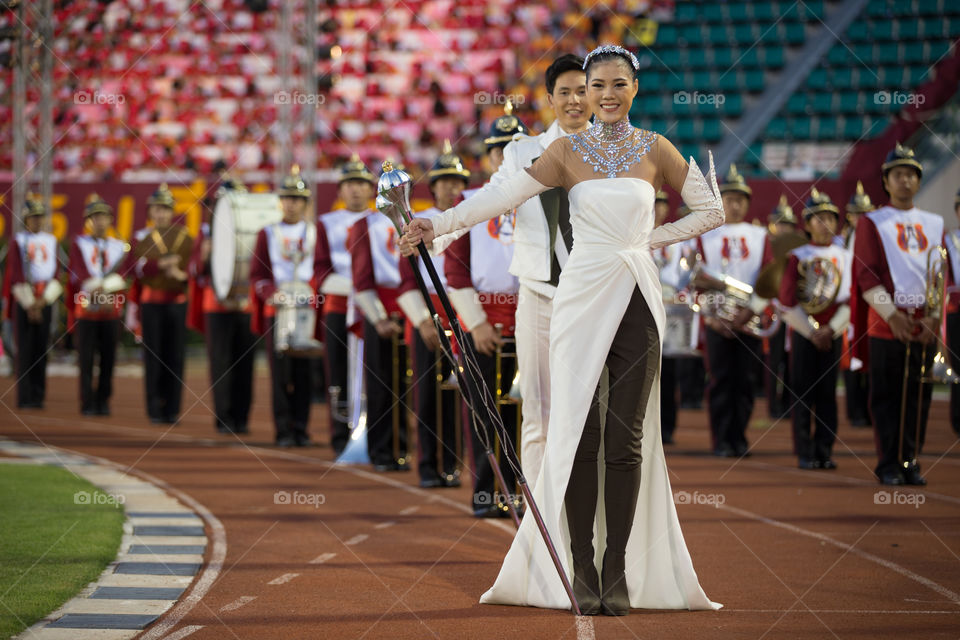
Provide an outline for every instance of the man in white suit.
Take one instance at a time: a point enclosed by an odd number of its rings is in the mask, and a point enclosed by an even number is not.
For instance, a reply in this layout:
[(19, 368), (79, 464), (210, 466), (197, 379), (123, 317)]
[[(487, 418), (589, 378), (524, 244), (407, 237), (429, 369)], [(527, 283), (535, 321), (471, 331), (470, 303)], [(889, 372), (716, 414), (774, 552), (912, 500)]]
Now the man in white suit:
[[(560, 272), (571, 250), (573, 241), (566, 190), (555, 188), (525, 202), (517, 209), (513, 256), (509, 271), (520, 279), (520, 287), (516, 315), (516, 343), (522, 401), (522, 418), (520, 452), (523, 473), (532, 488), (540, 471), (550, 410), (549, 335), (553, 299)], [(566, 54), (554, 60), (545, 73), (549, 104), (557, 117), (545, 132), (536, 136), (517, 135), (504, 149), (502, 165), (491, 178), (491, 183), (498, 183), (527, 168), (557, 139), (588, 128), (592, 113), (585, 101), (586, 83), (582, 57)], [(431, 250), (436, 254), (469, 230), (464, 230), (434, 240)]]

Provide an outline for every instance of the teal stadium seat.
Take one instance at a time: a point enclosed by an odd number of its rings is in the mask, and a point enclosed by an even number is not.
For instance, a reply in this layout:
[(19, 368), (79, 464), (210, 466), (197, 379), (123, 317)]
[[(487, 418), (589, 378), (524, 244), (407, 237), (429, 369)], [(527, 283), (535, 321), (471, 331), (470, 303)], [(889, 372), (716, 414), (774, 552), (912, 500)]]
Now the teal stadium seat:
[(897, 37), (900, 40), (914, 40), (919, 38), (920, 28), (919, 18), (903, 18), (898, 22)]
[(805, 39), (804, 25), (799, 22), (790, 22), (785, 24), (785, 41), (790, 45), (795, 45), (802, 44)]
[(924, 42), (921, 41), (905, 43), (902, 62), (906, 64), (923, 62), (925, 60), (924, 51)]
[(827, 56), (827, 60), (830, 65), (841, 65), (847, 63), (848, 59), (852, 59), (851, 51), (845, 46), (842, 44), (838, 43), (833, 45), (829, 51)]
[(817, 114), (832, 113), (833, 94), (821, 92), (813, 94), (811, 104), (813, 113)]
[(854, 69), (850, 67), (838, 67), (832, 69), (830, 75), (831, 85), (834, 90), (850, 89), (853, 84), (853, 75)]
[[(919, 15), (930, 16), (937, 16), (942, 15), (944, 7), (944, 3), (939, 0), (918, 0), (917, 5), (917, 12)], [(949, 0), (952, 4), (953, 0)]]
[(745, 74), (745, 87), (747, 91), (753, 93), (762, 91), (764, 87), (764, 73), (760, 70), (748, 70)]
[(688, 142), (696, 139), (695, 121), (689, 118), (685, 118), (678, 121), (675, 131), (676, 139), (682, 142)]
[(778, 69), (783, 67), (785, 63), (785, 58), (784, 49), (779, 46), (769, 46), (764, 49), (763, 54), (764, 66), (774, 69)]
[(800, 7), (802, 10), (804, 20), (808, 22), (822, 21), (825, 16), (825, 8), (823, 0), (808, 0), (808, 1), (800, 3)]
[(753, 47), (742, 51), (735, 64), (747, 68), (755, 68), (761, 66), (759, 55), (759, 46), (751, 46)]
[(698, 45), (702, 43), (702, 35), (701, 28), (699, 24), (687, 25), (680, 28), (678, 34), (679, 40), (689, 45)]
[(873, 41), (889, 41), (893, 40), (894, 24), (893, 20), (879, 20), (871, 23), (871, 33)]
[(813, 70), (808, 76), (806, 85), (808, 89), (823, 89), (827, 88), (828, 70), (821, 67)]
[(702, 18), (699, 14), (699, 7), (696, 3), (690, 2), (679, 2), (675, 8), (675, 20), (679, 23), (686, 23), (698, 21)]
[(729, 19), (733, 22), (746, 22), (750, 20), (749, 13), (747, 9), (747, 4), (738, 2), (729, 5)]
[(874, 60), (882, 64), (898, 64), (902, 59), (898, 44), (893, 42), (886, 42), (879, 47), (878, 55)]
[(868, 23), (863, 21), (855, 21), (848, 27), (846, 35), (848, 40), (852, 42), (865, 42), (870, 41), (871, 38), (868, 27)]
[(721, 139), (723, 134), (723, 130), (720, 119), (715, 118), (705, 119), (703, 123), (703, 133), (702, 133), (704, 140), (711, 142), (715, 142)]
[(670, 46), (676, 44), (678, 37), (678, 31), (676, 26), (671, 24), (663, 24), (658, 27), (656, 38), (656, 46)]
[(721, 4), (717, 3), (707, 3), (705, 4), (701, 4), (700, 19), (708, 23), (715, 23), (723, 21), (724, 18)]
[(755, 42), (756, 36), (754, 33), (754, 27), (752, 23), (736, 24), (734, 30), (734, 41), (739, 45), (747, 47), (751, 46)]
[(725, 116), (738, 117), (742, 114), (743, 108), (743, 99), (741, 94), (737, 93), (733, 93), (729, 94), (725, 94), (725, 100), (721, 107), (721, 111)]
[(709, 27), (708, 34), (708, 40), (710, 44), (717, 45), (727, 44), (729, 41), (726, 26), (713, 24)]
[[(860, 113), (860, 108), (859, 107), (861, 94), (858, 92), (844, 92), (839, 95), (838, 110), (839, 112), (850, 114)], [(872, 101), (872, 93), (870, 98)]]
[(713, 65), (723, 71), (724, 71), (732, 66), (737, 56), (734, 55), (735, 50), (728, 47), (712, 48), (713, 61)]
[(776, 2), (751, 2), (752, 14), (753, 20), (757, 22), (771, 22), (776, 19), (777, 4)]
[(732, 67), (721, 72), (717, 79), (716, 86), (717, 90), (724, 92), (735, 92), (740, 90), (744, 83), (743, 72)]
[(806, 95), (801, 93), (795, 92), (788, 99), (786, 107), (786, 113), (790, 115), (806, 114), (807, 102)]
[(766, 137), (770, 139), (781, 140), (785, 139), (786, 135), (786, 121), (784, 118), (776, 117), (770, 120), (767, 126), (766, 133)]
[(811, 138), (811, 118), (807, 117), (798, 117), (790, 120), (789, 123), (788, 128), (789, 138), (796, 140), (807, 140)]
[(828, 115), (816, 119), (815, 127), (816, 133), (815, 138), (822, 140), (836, 139), (837, 135), (838, 126), (836, 117)]

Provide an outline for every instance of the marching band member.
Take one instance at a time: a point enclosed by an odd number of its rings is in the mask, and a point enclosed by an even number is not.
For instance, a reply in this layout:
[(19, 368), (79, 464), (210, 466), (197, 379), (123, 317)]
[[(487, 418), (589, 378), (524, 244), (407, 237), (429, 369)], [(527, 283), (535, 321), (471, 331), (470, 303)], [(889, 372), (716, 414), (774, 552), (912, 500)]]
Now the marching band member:
[[(827, 195), (814, 188), (802, 213), (811, 242), (791, 251), (781, 282), (779, 300), (785, 309), (782, 315), (785, 322), (793, 331), (790, 351), (793, 392), (798, 398), (793, 407), (793, 433), (799, 469), (836, 469), (831, 453), (837, 432), (836, 384), (844, 333), (849, 323), (850, 314), (849, 305), (851, 255), (844, 247), (834, 242), (839, 221), (839, 211)], [(832, 301), (819, 301), (816, 312), (810, 313), (801, 305), (812, 302), (807, 293), (826, 282), (831, 282), (835, 295)], [(811, 439), (811, 419), (815, 424)]]
[[(924, 439), (933, 385), (926, 385), (921, 392), (917, 388), (922, 362), (922, 344), (933, 344), (939, 324), (938, 313), (925, 314), (927, 254), (942, 241), (944, 221), (942, 216), (915, 208), (914, 202), (922, 177), (922, 167), (912, 150), (897, 143), (881, 167), (884, 188), (889, 197), (889, 204), (865, 215), (858, 226), (854, 251), (854, 294), (868, 304), (856, 305), (854, 344), (862, 359), (869, 359), (871, 412), (875, 430), (878, 460), (875, 472), (880, 482), (887, 485), (926, 485), (917, 460)], [(927, 349), (927, 368), (931, 368), (934, 349)], [(917, 423), (917, 400), (922, 412)]]
[(274, 322), (277, 305), (284, 301), (283, 286), (289, 283), (309, 283), (314, 291), (316, 275), (319, 271), (319, 255), (316, 224), (306, 219), (311, 192), (301, 175), (298, 167), (294, 166), (291, 174), (284, 178), (278, 190), (282, 211), (281, 221), (261, 229), (258, 234), (250, 269), (250, 280), (253, 297), (252, 325), (255, 333), (265, 336), (272, 383), (272, 408), (275, 430), (275, 444), (280, 447), (309, 447), (308, 425), (311, 401), (311, 359), (300, 355), (280, 352), (276, 347)]
[[(960, 371), (960, 292), (955, 290), (951, 292), (946, 319), (946, 343), (949, 354), (948, 359), (954, 372)], [(954, 229), (945, 236), (945, 244), (948, 251), (952, 273), (955, 279), (960, 277), (960, 229)], [(955, 433), (960, 437), (960, 385), (953, 383), (950, 387), (950, 418), (952, 427)], [(955, 197), (954, 211), (958, 221), (960, 221), (960, 190)]]
[[(501, 338), (513, 336), (519, 279), (510, 273), (508, 267), (512, 258), (515, 211), (510, 211), (481, 225), (473, 226), (466, 235), (453, 242), (445, 252), (444, 268), (451, 301), (473, 344), (481, 374), (492, 396), (496, 398), (496, 354), (498, 347), (504, 355), (517, 352), (515, 343), (505, 343)], [(496, 496), (495, 475), (476, 432), (481, 426), (475, 425), (471, 430), (474, 472), (473, 512), (476, 517), (510, 516), (505, 500), (517, 501), (514, 495), (515, 476), (510, 465), (506, 463), (505, 453), (501, 453), (501, 471), (508, 486), (500, 488), (504, 495)], [(525, 127), (513, 113), (509, 102), (504, 114), (493, 122), (490, 134), (484, 141), (493, 171), (498, 170), (503, 160), (503, 149), (516, 135), (525, 131)], [(516, 450), (516, 411), (505, 411), (502, 416), (505, 432), (512, 438), (511, 444)], [(501, 369), (501, 379), (508, 386), (516, 371), (512, 364)], [(502, 365), (513, 360), (501, 357)], [(502, 325), (502, 331), (496, 330), (496, 325)], [(497, 438), (491, 432), (489, 438)]]
[[(195, 244), (189, 267), (191, 282), (190, 311), (188, 326), (205, 335), (211, 383), (213, 392), (215, 430), (220, 433), (245, 434), (249, 432), (248, 421), (253, 398), (253, 371), (256, 340), (251, 330), (251, 304), (249, 290), (240, 296), (219, 300), (210, 281), (211, 269), (212, 238), (209, 223), (204, 223)], [(233, 191), (245, 193), (246, 189), (242, 183), (224, 175), (217, 191), (218, 199)]]
[[(737, 457), (749, 455), (749, 449), (745, 434), (753, 408), (755, 392), (759, 383), (756, 377), (757, 361), (762, 359), (760, 339), (743, 331), (743, 326), (766, 306), (766, 301), (755, 296), (749, 307), (741, 309), (737, 318), (731, 323), (712, 317), (705, 317), (707, 354), (706, 363), (709, 376), (707, 398), (714, 456)], [(724, 183), (720, 184), (726, 223), (698, 238), (698, 247), (706, 265), (751, 286), (755, 284), (761, 268), (774, 260), (767, 232), (763, 227), (744, 222), (749, 207), (752, 190), (737, 171), (735, 165), (731, 165)]]
[[(661, 436), (664, 444), (674, 444), (673, 436), (676, 427), (678, 383), (677, 370), (680, 358), (663, 355), (661, 366), (660, 402), (661, 412)], [(685, 251), (695, 250), (695, 244), (684, 242), (673, 245), (667, 245), (653, 251), (655, 261), (660, 272), (660, 280), (663, 287), (664, 304), (672, 303), (680, 288), (679, 275), (679, 262)], [(655, 226), (660, 226), (665, 222), (669, 212), (669, 199), (667, 193), (661, 190), (656, 193), (654, 206)]]
[[(401, 281), (398, 302), (412, 328), (416, 329), (413, 339), (414, 363), (414, 387), (418, 432), (418, 467), (421, 487), (427, 488), (460, 486), (456, 445), (456, 414), (459, 409), (458, 403), (450, 401), (452, 393), (438, 389), (437, 380), (448, 380), (452, 369), (448, 360), (440, 354), (441, 346), (436, 327), (416, 282), (416, 277), (409, 260), (401, 260), (399, 266)], [(470, 174), (447, 140), (444, 144), (443, 151), (428, 174), (429, 185), (435, 201), (434, 207), (415, 214), (417, 217), (430, 218), (452, 207), (461, 199), (462, 191), (468, 186)], [(441, 308), (434, 286), (422, 262), (417, 258), (417, 264), (436, 309)], [(433, 260), (442, 285), (446, 287), (443, 255), (438, 255)], [(441, 409), (441, 416), (437, 415), (438, 402)]]
[[(788, 416), (792, 402), (791, 395), (789, 359), (786, 350), (786, 326), (782, 325), (779, 330), (767, 339), (768, 350), (767, 359), (767, 366), (764, 372), (768, 402), (768, 411), (771, 418), (775, 420)], [(768, 218), (768, 227), (772, 240), (778, 237), (797, 234), (797, 218), (785, 195), (781, 195), (780, 201)]]
[[(406, 414), (407, 408), (403, 402), (403, 372), (406, 362), (393, 363), (392, 355), (394, 340), (400, 340), (403, 329), (393, 318), (401, 313), (397, 300), (400, 285), (399, 252), (396, 229), (388, 217), (372, 211), (353, 225), (347, 233), (347, 249), (349, 253), (355, 301), (364, 318), (364, 340), (363, 361), (367, 403), (367, 439), (368, 453), (375, 471), (408, 471)], [(394, 435), (393, 411), (400, 415), (398, 429)]]
[(342, 168), (338, 186), (339, 196), (345, 203), (345, 208), (321, 215), (317, 227), (317, 237), (319, 260), (317, 279), (320, 284), (319, 291), (324, 295), (323, 312), (326, 376), (328, 383), (328, 400), (330, 411), (331, 443), (336, 455), (340, 454), (347, 445), (350, 433), (349, 420), (343, 418), (350, 395), (348, 379), (348, 341), (347, 314), (348, 298), (352, 290), (351, 258), (347, 246), (347, 231), (358, 221), (372, 213), (368, 205), (376, 191), (376, 178), (355, 154)]
[(63, 289), (57, 278), (59, 269), (57, 240), (53, 234), (41, 230), (47, 212), (42, 202), (28, 195), (21, 215), (25, 229), (14, 234), (9, 249), (3, 297), (7, 300), (7, 312), (13, 322), (14, 338), (17, 347), (16, 364), (18, 408), (43, 408), (46, 388), (46, 369), (52, 310), (51, 305), (62, 295)]
[(174, 196), (164, 182), (147, 200), (148, 214), (154, 225), (137, 231), (125, 271), (134, 278), (139, 286), (138, 302), (140, 307), (145, 371), (144, 377), (147, 412), (152, 422), (174, 424), (178, 421), (181, 405), (185, 351), (188, 265), (193, 246), (193, 240), (185, 227), (174, 223)]
[[(510, 272), (520, 279), (516, 321), (516, 336), (522, 403), (521, 462), (524, 474), (532, 490), (538, 477), (543, 457), (550, 412), (549, 336), (552, 312), (552, 301), (562, 268), (573, 246), (573, 236), (569, 218), (569, 204), (566, 190), (553, 187), (517, 207), (514, 249)], [(556, 139), (580, 132), (587, 128), (592, 113), (586, 102), (586, 78), (580, 57), (567, 53), (554, 60), (545, 72), (548, 101), (557, 118), (544, 133), (531, 137), (521, 137), (505, 146), (502, 167), (491, 177), (490, 184), (500, 184), (528, 168)], [(460, 235), (451, 235), (438, 241), (441, 246)]]
[[(97, 195), (93, 193), (84, 209), (84, 216), (90, 227), (90, 233), (77, 235), (71, 247), (69, 259), (69, 278), (67, 303), (76, 322), (71, 327), (77, 339), (80, 382), (81, 414), (106, 416), (110, 414), (109, 401), (112, 391), (112, 381), (121, 317), (125, 300), (126, 281), (116, 272), (123, 267), (129, 245), (122, 240), (106, 236), (113, 219), (113, 209)], [(99, 359), (99, 375), (95, 390), (93, 384), (94, 360)]]
[[(678, 359), (675, 365), (677, 385), (679, 386), (679, 409), (701, 410), (706, 386), (706, 372), (703, 354)], [(677, 208), (676, 217), (677, 221), (690, 213), (690, 210), (685, 204)], [(684, 243), (694, 255), (690, 257), (692, 261), (697, 251), (697, 241), (688, 241)], [(675, 257), (679, 260), (680, 254)]]
[[(869, 374), (860, 359), (852, 358), (849, 367), (844, 370), (844, 382), (846, 397), (846, 412), (851, 425), (855, 427), (865, 427), (870, 426), (869, 395)], [(865, 214), (876, 209), (870, 198), (865, 192), (862, 183), (858, 180), (856, 190), (846, 208), (846, 219), (847, 223), (845, 247), (852, 254), (854, 246), (859, 219)], [(847, 332), (848, 340), (852, 335), (852, 325)]]

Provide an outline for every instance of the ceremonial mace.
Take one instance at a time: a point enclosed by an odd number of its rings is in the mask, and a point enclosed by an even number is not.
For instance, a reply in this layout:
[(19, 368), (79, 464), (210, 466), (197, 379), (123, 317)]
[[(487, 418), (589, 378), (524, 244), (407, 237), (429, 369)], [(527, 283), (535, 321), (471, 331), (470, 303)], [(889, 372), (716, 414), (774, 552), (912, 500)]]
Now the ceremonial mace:
[[(477, 431), (486, 448), (485, 454), (501, 486), (507, 486), (490, 444), (489, 432), (491, 428), (500, 439), (506, 458), (516, 472), (517, 480), (529, 510), (533, 516), (576, 614), (582, 614), (555, 547), (516, 458), (516, 453), (509, 440), (503, 435), (505, 431), (500, 415), (495, 409), (495, 401), (486, 386), (478, 376), (479, 369), (473, 345), (467, 340), (425, 245), (421, 242), (417, 248), (458, 343), (466, 366), (462, 367), (454, 358), (451, 344), (443, 328), (441, 319), (434, 306), (414, 256), (408, 256), (420, 291), (436, 327), (443, 351), (451, 363), (461, 389), (465, 390), (467, 404), (480, 426)], [(411, 185), (410, 176), (402, 170), (394, 169), (392, 162), (387, 161), (382, 164), (383, 173), (379, 177), (376, 204), (378, 211), (388, 217), (402, 237), (404, 228), (413, 218), (409, 200)], [(516, 525), (521, 524), (514, 505), (508, 496), (508, 507)], [(478, 410), (478, 405), (486, 409), (481, 414)]]

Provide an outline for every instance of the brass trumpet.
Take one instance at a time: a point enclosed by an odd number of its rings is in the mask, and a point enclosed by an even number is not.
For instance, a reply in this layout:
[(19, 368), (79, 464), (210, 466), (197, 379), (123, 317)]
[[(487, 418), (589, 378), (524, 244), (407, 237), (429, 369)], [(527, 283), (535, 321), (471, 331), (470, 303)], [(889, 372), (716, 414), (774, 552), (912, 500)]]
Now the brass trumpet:
[[(708, 318), (712, 317), (728, 322), (734, 322), (743, 308), (749, 308), (750, 302), (754, 294), (754, 287), (723, 273), (715, 271), (704, 263), (702, 256), (699, 252), (695, 254), (689, 280), (693, 288), (693, 293), (688, 300), (688, 304), (693, 310)], [(781, 323), (778, 311), (769, 303), (763, 313), (754, 315), (742, 328), (743, 332), (758, 338), (768, 338), (779, 330)]]

